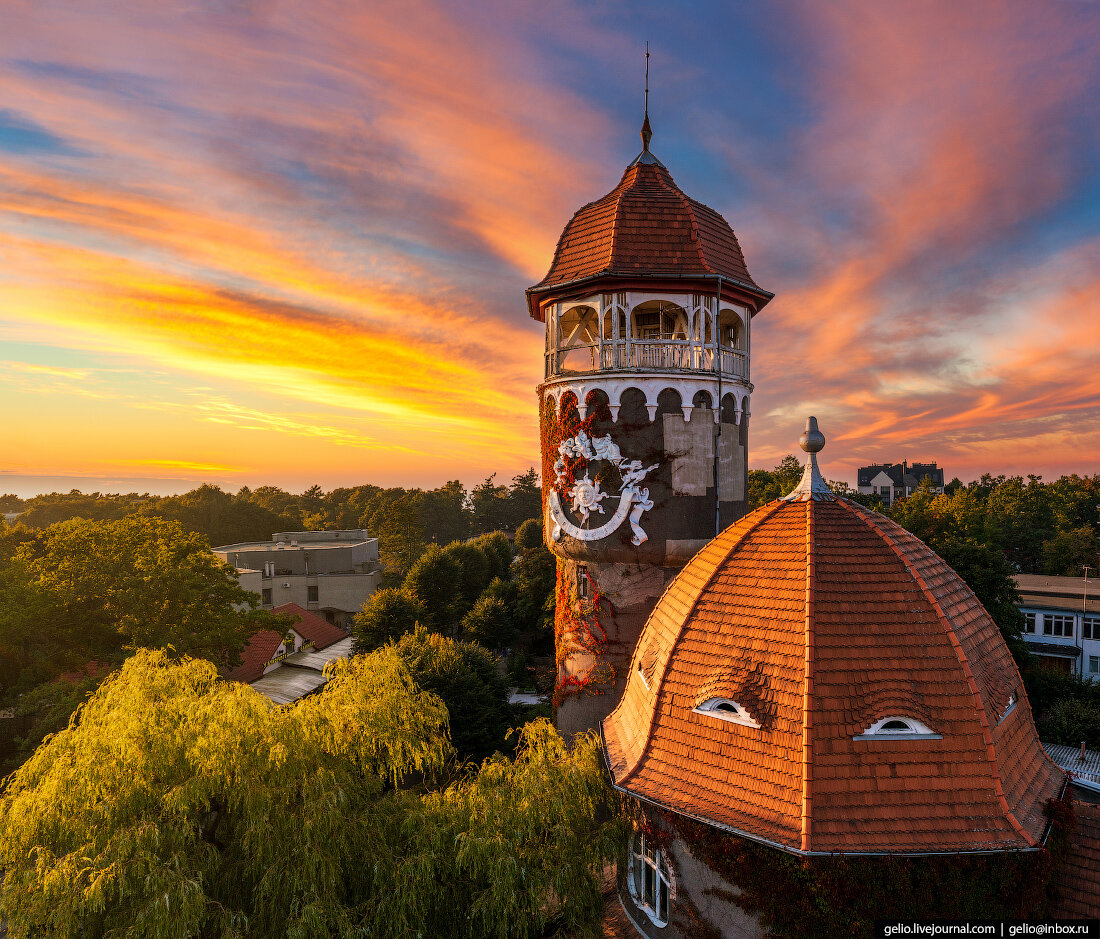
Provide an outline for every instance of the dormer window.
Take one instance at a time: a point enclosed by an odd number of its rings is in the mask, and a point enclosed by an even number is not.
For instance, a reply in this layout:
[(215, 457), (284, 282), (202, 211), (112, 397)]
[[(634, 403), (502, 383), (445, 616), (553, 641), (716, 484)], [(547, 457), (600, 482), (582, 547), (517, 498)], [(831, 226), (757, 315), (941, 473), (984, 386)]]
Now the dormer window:
[(638, 675), (643, 683), (647, 690), (651, 690), (650, 685), (646, 677), (644, 668), (639, 664), (637, 671)]
[(896, 716), (891, 716), (875, 722), (861, 734), (855, 736), (853, 740), (884, 739), (900, 739), (904, 740), (923, 739), (942, 739), (941, 735), (935, 732), (924, 723), (912, 717)]
[(722, 719), (734, 723), (758, 729), (760, 725), (743, 705), (729, 698), (711, 698), (694, 708), (695, 712)]
[(1017, 700), (1015, 693), (1010, 693), (1007, 699), (1006, 706), (1000, 717), (999, 722), (1004, 720), (1013, 710), (1016, 706)]

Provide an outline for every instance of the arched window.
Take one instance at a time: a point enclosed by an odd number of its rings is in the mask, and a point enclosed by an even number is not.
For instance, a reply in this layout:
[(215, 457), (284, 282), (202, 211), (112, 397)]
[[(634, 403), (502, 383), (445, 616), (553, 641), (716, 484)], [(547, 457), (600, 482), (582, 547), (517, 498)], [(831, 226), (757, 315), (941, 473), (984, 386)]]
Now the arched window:
[(694, 710), (699, 713), (718, 718), (734, 723), (759, 729), (760, 725), (745, 707), (732, 699), (715, 697), (707, 700), (697, 706)]
[(656, 926), (665, 926), (668, 921), (672, 879), (664, 852), (654, 846), (640, 831), (632, 837), (628, 875), (628, 887), (632, 898)]
[(924, 723), (912, 717), (898, 716), (891, 716), (876, 721), (861, 734), (854, 736), (854, 740), (877, 739), (941, 739), (941, 735), (935, 732)]

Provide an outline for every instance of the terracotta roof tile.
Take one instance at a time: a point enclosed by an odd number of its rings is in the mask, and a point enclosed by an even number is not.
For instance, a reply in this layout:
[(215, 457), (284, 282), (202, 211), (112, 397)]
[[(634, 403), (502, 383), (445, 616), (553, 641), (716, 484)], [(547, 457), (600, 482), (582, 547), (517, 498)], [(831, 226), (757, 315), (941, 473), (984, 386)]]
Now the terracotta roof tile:
[[(890, 520), (844, 501), (773, 502), (737, 522), (706, 546), (667, 587), (642, 632), (623, 698), (602, 726), (609, 762), (617, 785), (675, 809), (800, 852), (907, 852), (1033, 848), (1045, 828), (1041, 805), (1061, 786), (1062, 774), (1041, 750), (1017, 670), (996, 626), (963, 582), (931, 550)], [(853, 739), (885, 717), (910, 717), (929, 725), (941, 739)], [(761, 726), (755, 729), (692, 710), (714, 695), (741, 703)], [(644, 663), (649, 690), (635, 673)]]
[(1053, 878), (1059, 894), (1048, 915), (1055, 918), (1095, 918), (1100, 916), (1100, 805), (1075, 801), (1073, 805), (1076, 817), (1076, 829), (1073, 834), (1070, 846)]
[(538, 303), (530, 295), (561, 284), (608, 275), (662, 275), (680, 277), (720, 275), (754, 291), (765, 303), (772, 295), (757, 286), (748, 272), (741, 249), (733, 230), (719, 213), (685, 195), (676, 185), (667, 169), (660, 163), (635, 163), (627, 168), (618, 186), (604, 197), (581, 208), (567, 224), (559, 240), (551, 267), (541, 282), (528, 290), (532, 314), (539, 318)]
[(250, 684), (263, 675), (265, 665), (272, 657), (283, 641), (283, 636), (274, 630), (261, 630), (251, 637), (242, 652), (242, 664), (224, 674), (227, 679)]
[(294, 603), (287, 603), (272, 609), (274, 613), (289, 615), (297, 617), (291, 627), (306, 640), (312, 641), (314, 649), (321, 650), (347, 637), (348, 633), (313, 613), (308, 611)]

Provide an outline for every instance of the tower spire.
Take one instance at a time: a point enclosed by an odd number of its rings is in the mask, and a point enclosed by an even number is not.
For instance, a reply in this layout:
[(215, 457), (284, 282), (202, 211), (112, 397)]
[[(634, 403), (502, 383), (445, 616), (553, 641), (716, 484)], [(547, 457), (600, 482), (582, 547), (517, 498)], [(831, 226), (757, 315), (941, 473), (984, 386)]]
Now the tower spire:
[(645, 60), (646, 60), (645, 71), (644, 117), (641, 132), (641, 136), (643, 144), (643, 153), (649, 153), (649, 146), (652, 135), (648, 112), (648, 96), (649, 90), (648, 85), (649, 63), (650, 54), (648, 40), (646, 45)]

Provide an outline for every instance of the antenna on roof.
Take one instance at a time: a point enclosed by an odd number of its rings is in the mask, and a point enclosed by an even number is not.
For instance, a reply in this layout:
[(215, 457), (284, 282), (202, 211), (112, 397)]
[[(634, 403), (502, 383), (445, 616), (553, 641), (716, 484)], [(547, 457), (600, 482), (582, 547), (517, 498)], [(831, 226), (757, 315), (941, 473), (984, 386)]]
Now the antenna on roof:
[(649, 90), (648, 85), (649, 63), (650, 54), (648, 40), (646, 45), (645, 60), (646, 60), (645, 71), (644, 117), (641, 132), (641, 136), (643, 144), (643, 152), (649, 152), (649, 145), (652, 135), (648, 112), (648, 96)]

